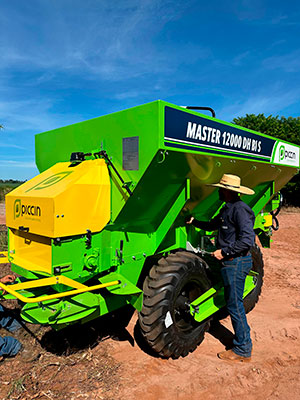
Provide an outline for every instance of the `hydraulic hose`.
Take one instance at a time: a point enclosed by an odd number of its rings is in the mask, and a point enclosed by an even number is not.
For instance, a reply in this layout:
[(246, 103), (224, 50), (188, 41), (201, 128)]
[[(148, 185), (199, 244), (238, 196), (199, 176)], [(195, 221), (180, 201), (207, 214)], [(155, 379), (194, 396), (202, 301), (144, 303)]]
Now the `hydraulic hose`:
[(277, 218), (277, 216), (281, 210), (283, 202), (283, 197), (281, 193), (279, 193), (279, 205), (277, 209), (276, 210), (272, 210), (270, 213), (272, 216), (272, 228), (275, 232), (276, 231), (279, 229), (279, 222)]

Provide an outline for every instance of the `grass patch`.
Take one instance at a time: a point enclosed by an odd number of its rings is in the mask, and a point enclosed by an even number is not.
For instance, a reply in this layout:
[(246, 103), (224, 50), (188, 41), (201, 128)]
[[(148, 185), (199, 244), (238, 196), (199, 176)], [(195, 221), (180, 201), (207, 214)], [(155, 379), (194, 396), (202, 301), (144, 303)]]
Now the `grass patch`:
[[(24, 385), (25, 377), (22, 377), (15, 380), (11, 383), (11, 386), (8, 394), (6, 398), (7, 399), (11, 399), (13, 395), (15, 399), (19, 399), (21, 394), (25, 391), (26, 391), (26, 389)], [(16, 396), (18, 397), (15, 397)]]
[(7, 251), (8, 247), (8, 243), (7, 232), (6, 230), (0, 230), (0, 251)]
[(5, 195), (23, 183), (24, 182), (18, 181), (1, 181), (0, 179), (0, 202), (5, 200)]
[(0, 187), (0, 202), (3, 202), (5, 199), (5, 195), (11, 191), (12, 189), (13, 188), (5, 187)]

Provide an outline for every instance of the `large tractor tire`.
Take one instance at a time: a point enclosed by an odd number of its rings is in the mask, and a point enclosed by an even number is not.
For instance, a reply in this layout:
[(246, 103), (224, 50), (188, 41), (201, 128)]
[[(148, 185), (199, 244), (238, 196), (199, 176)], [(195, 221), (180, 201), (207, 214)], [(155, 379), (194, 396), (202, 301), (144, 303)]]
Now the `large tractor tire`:
[(206, 264), (200, 257), (193, 253), (185, 251), (179, 251), (160, 259), (157, 265), (153, 266), (143, 284), (144, 299), (142, 311), (139, 314), (139, 323), (143, 337), (151, 348), (160, 356), (166, 358), (172, 357), (174, 359), (185, 356), (190, 352), (194, 351), (204, 338), (205, 331), (209, 329), (209, 321), (205, 321), (201, 323), (196, 322), (190, 313), (188, 304), (197, 298), (211, 287), (210, 282), (205, 272)]
[(255, 306), (258, 301), (262, 288), (263, 285), (264, 267), (263, 257), (260, 249), (258, 245), (256, 243), (251, 249), (252, 260), (253, 264), (251, 269), (259, 274), (258, 275), (258, 276), (254, 278), (256, 280), (255, 284), (256, 284), (255, 288), (244, 298), (244, 304), (245, 312), (247, 313), (251, 311)]

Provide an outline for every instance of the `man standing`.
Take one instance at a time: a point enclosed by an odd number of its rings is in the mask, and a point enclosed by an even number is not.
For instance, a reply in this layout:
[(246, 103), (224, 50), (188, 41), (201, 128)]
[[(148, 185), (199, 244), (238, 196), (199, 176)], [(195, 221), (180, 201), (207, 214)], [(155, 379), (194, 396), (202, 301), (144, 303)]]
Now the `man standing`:
[(232, 349), (218, 353), (218, 357), (224, 360), (231, 361), (251, 361), (252, 344), (250, 333), (250, 328), (247, 322), (245, 311), (243, 304), (243, 296), (245, 280), (252, 266), (252, 259), (250, 251), (255, 241), (255, 234), (253, 229), (255, 216), (251, 208), (240, 199), (239, 194), (253, 195), (254, 191), (242, 185), (240, 177), (228, 174), (224, 174), (219, 183), (210, 185), (219, 187), (219, 198), (226, 203), (217, 216), (208, 222), (199, 221), (192, 217), (187, 221), (187, 224), (192, 224), (197, 227), (209, 231), (218, 230), (216, 244), (217, 250), (212, 254), (216, 259), (220, 261), (222, 266), (221, 270), (224, 286), (224, 291), (226, 304), (231, 320), (235, 335)]

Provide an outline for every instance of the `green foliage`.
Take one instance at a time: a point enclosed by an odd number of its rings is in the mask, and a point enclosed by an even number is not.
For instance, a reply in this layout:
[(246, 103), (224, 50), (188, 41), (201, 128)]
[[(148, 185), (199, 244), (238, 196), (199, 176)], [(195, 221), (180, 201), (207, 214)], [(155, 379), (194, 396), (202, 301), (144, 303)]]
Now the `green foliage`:
[(3, 202), (5, 199), (5, 195), (12, 190), (24, 182), (20, 181), (14, 180), (4, 180), (0, 179), (0, 202)]
[(14, 188), (18, 186), (23, 183), (24, 183), (24, 181), (16, 180), (11, 179), (7, 180), (0, 179), (0, 187), (4, 187), (6, 186)]
[(256, 114), (247, 114), (243, 117), (234, 118), (233, 122), (238, 125), (269, 135), (300, 145), (300, 117), (295, 118), (291, 117), (287, 118), (283, 117), (279, 118), (278, 116), (275, 117), (271, 115), (267, 117), (262, 114), (254, 115)]
[[(291, 117), (285, 118), (271, 115), (267, 117), (263, 114), (246, 114), (245, 117), (234, 118), (233, 123), (247, 128), (256, 131), (299, 145), (300, 145), (300, 117), (295, 118)], [(300, 206), (300, 176), (298, 173), (281, 191), (287, 205)]]

